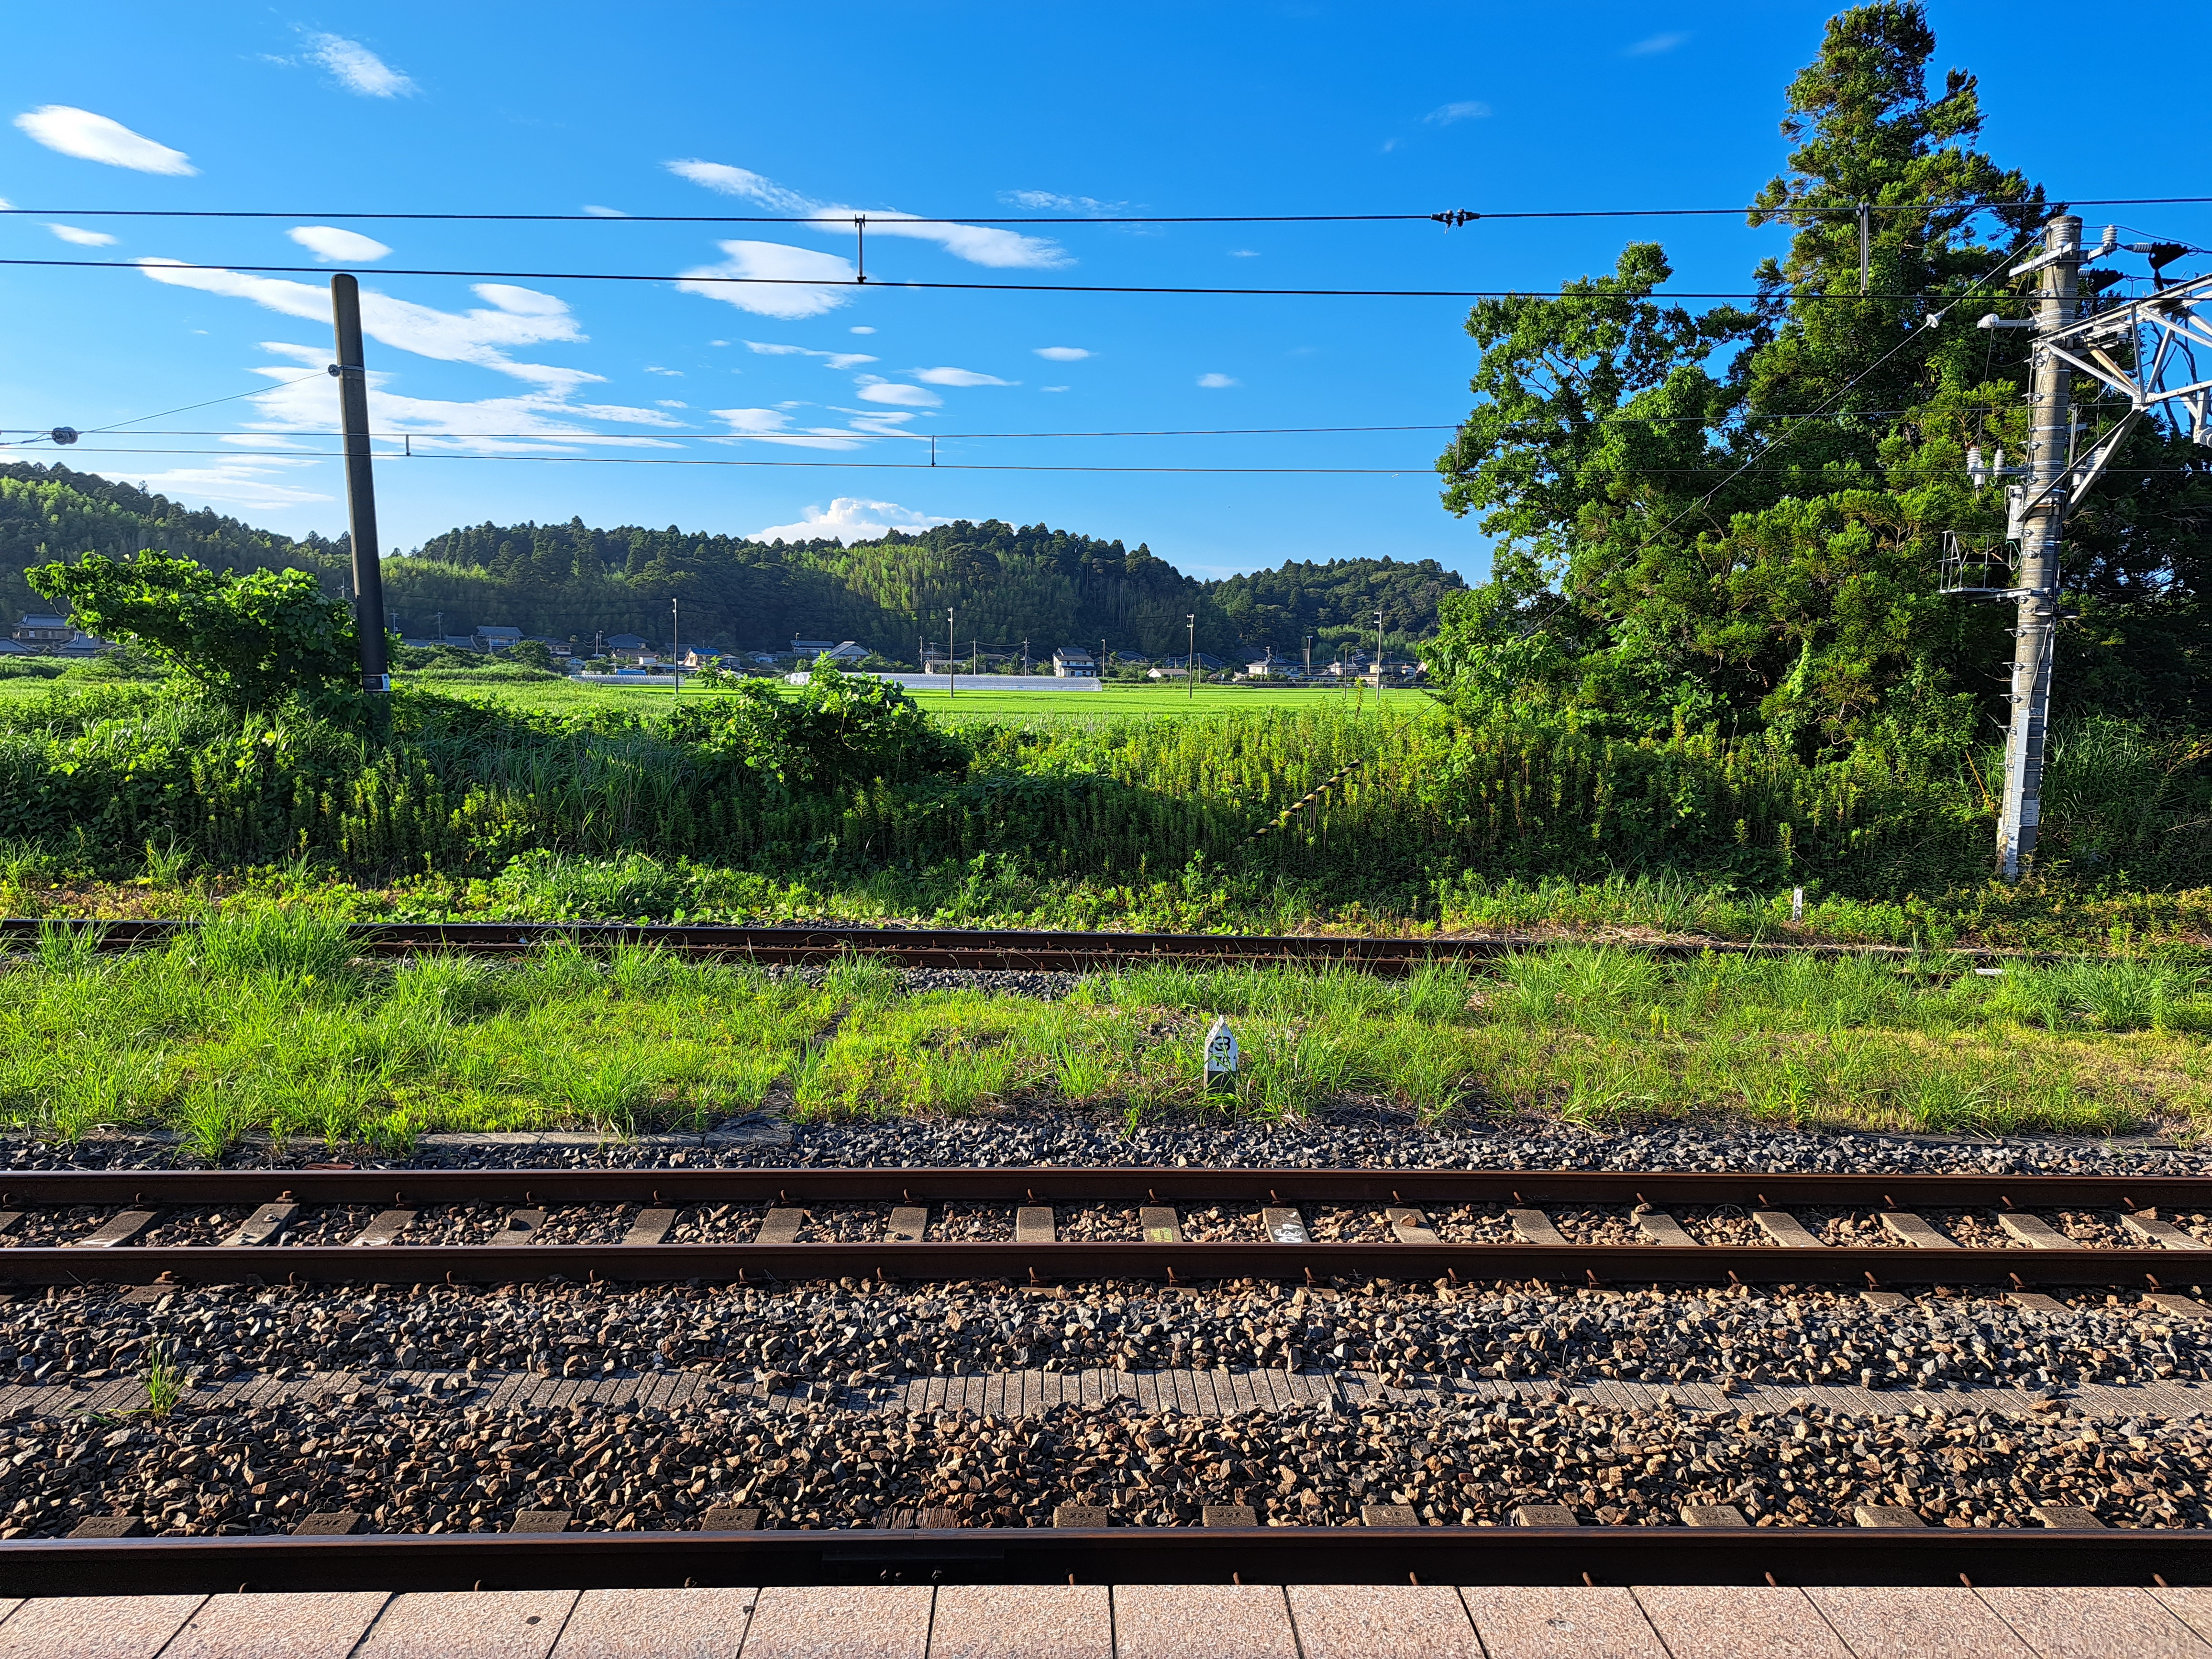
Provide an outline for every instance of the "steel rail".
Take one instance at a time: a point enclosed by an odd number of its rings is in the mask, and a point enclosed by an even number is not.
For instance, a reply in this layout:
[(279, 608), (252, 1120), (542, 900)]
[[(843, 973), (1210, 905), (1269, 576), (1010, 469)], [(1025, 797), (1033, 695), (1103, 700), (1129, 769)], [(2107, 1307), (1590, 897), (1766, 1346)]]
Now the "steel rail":
[(13, 1596), (182, 1593), (268, 1590), (568, 1589), (957, 1583), (1285, 1583), (1499, 1585), (1668, 1584), (1904, 1585), (2181, 1585), (2212, 1583), (2212, 1529), (2110, 1530), (1601, 1528), (1450, 1528), (824, 1529), (763, 1532), (218, 1537), (120, 1540), (18, 1539), (0, 1544), (0, 1594)]
[[(1267, 1279), (1320, 1284), (1346, 1277), (1464, 1283), (1523, 1279), (1595, 1284), (1750, 1282), (1868, 1285), (1933, 1283), (1995, 1286), (2186, 1285), (2204, 1279), (2212, 1255), (2161, 1248), (2072, 1249), (1446, 1243), (1443, 1242), (872, 1241), (834, 1242), (198, 1246), (21, 1246), (0, 1250), (0, 1284), (130, 1283), (503, 1283), (556, 1279), (638, 1283), (702, 1279), (748, 1284), (860, 1278), (884, 1282)], [(286, 1195), (296, 1203), (599, 1204), (1087, 1201), (1107, 1196), (1249, 1198), (1303, 1203), (1334, 1201), (1737, 1204), (1763, 1208), (1957, 1206), (2027, 1211), (2045, 1207), (2133, 1208), (2212, 1203), (2212, 1180), (2200, 1177), (1765, 1175), (1049, 1168), (1021, 1170), (428, 1170), (7, 1173), (0, 1204), (249, 1204)]]
[[(1387, 975), (1410, 973), (1425, 963), (1479, 961), (1584, 941), (1439, 936), (1391, 938), (1357, 935), (1252, 935), (799, 926), (763, 926), (566, 922), (349, 923), (348, 935), (364, 955), (404, 955), (428, 951), (510, 956), (561, 944), (599, 952), (625, 946), (654, 947), (676, 954), (778, 965), (819, 964), (854, 955), (876, 956), (909, 967), (1079, 972), (1145, 961), (1261, 965), (1334, 964)], [(1750, 957), (1868, 956), (1905, 960), (1929, 957), (1982, 960), (2041, 957), (2041, 953), (1975, 947), (1923, 953), (1902, 946), (1771, 944), (1699, 940), (1628, 945), (1634, 951), (1679, 959), (1710, 953)], [(199, 924), (189, 921), (0, 918), (0, 945), (32, 945), (49, 929), (95, 936), (96, 948), (112, 951), (166, 945), (192, 932)]]

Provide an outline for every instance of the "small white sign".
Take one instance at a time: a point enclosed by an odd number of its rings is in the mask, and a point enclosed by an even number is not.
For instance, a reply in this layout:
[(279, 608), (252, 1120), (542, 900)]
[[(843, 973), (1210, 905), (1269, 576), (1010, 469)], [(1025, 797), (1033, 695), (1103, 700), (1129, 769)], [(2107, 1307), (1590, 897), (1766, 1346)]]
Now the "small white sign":
[(1205, 1069), (1206, 1086), (1210, 1089), (1227, 1088), (1232, 1081), (1239, 1066), (1240, 1053), (1237, 1041), (1224, 1018), (1218, 1017), (1207, 1032), (1205, 1048)]

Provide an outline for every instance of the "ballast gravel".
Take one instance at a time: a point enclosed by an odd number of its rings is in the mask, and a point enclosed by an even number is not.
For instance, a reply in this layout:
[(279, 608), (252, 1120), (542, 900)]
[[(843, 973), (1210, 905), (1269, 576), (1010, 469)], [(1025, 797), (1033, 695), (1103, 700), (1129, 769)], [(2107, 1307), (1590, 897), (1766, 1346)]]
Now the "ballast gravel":
[(49, 1416), (9, 1425), (0, 1442), (0, 1537), (58, 1536), (88, 1516), (128, 1514), (167, 1536), (287, 1532), (309, 1512), (355, 1510), (383, 1532), (503, 1531), (521, 1509), (567, 1510), (580, 1529), (660, 1530), (696, 1527), (710, 1505), (757, 1507), (770, 1528), (842, 1528), (929, 1523), (1042, 1527), (1061, 1503), (1106, 1505), (1120, 1525), (1191, 1525), (1206, 1504), (1249, 1504), (1265, 1525), (1356, 1525), (1366, 1504), (1407, 1504), (1424, 1524), (1502, 1525), (1518, 1504), (1565, 1504), (1587, 1523), (1675, 1526), (1683, 1504), (1732, 1504), (1757, 1526), (1850, 1526), (1855, 1504), (1903, 1505), (1932, 1525), (2031, 1527), (2039, 1504), (2090, 1506), (2109, 1527), (2201, 1527), (2212, 1521), (2202, 1485), (2212, 1432), (2201, 1419), (1999, 1421), (1964, 1413), (1848, 1416), (1810, 1407), (1778, 1419), (1682, 1410), (1608, 1411), (1575, 1402), (1500, 1402), (1471, 1408), (1303, 1407), (1219, 1419), (1062, 1406), (1036, 1415), (872, 1414), (698, 1404), (615, 1414), (580, 1409), (380, 1413), (293, 1404), (255, 1411), (119, 1423)]
[(2135, 1299), (2080, 1296), (2054, 1314), (1979, 1296), (1935, 1293), (1886, 1310), (1847, 1291), (1721, 1287), (1643, 1290), (1363, 1288), (1294, 1291), (1272, 1284), (1178, 1293), (1150, 1285), (1034, 1294), (995, 1285), (886, 1288), (842, 1284), (745, 1288), (524, 1284), (506, 1286), (205, 1287), (177, 1290), (149, 1303), (98, 1290), (28, 1294), (0, 1304), (0, 1375), (42, 1382), (141, 1374), (157, 1353), (198, 1382), (252, 1372), (525, 1371), (574, 1377), (688, 1368), (745, 1382), (849, 1384), (999, 1370), (1244, 1367), (1361, 1373), (1398, 1386), (1422, 1379), (1848, 1383), (1875, 1389), (2001, 1384), (2047, 1390), (2096, 1382), (2212, 1381), (2212, 1334)]
[[(420, 1146), (410, 1155), (355, 1146), (337, 1152), (317, 1143), (246, 1143), (227, 1158), (229, 1167), (297, 1167), (336, 1160), (368, 1168), (583, 1168), (1096, 1166), (1657, 1170), (1833, 1173), (2124, 1174), (2198, 1176), (2212, 1173), (2212, 1152), (2157, 1144), (2060, 1138), (1948, 1139), (1694, 1123), (1593, 1131), (1565, 1124), (1513, 1121), (1421, 1127), (1398, 1113), (1346, 1109), (1316, 1119), (1273, 1125), (1221, 1116), (1127, 1125), (1122, 1118), (1034, 1104), (952, 1119), (892, 1118), (831, 1123), (735, 1122), (730, 1140)], [(20, 1138), (4, 1143), (0, 1169), (203, 1167), (177, 1140), (100, 1133), (69, 1145)]]

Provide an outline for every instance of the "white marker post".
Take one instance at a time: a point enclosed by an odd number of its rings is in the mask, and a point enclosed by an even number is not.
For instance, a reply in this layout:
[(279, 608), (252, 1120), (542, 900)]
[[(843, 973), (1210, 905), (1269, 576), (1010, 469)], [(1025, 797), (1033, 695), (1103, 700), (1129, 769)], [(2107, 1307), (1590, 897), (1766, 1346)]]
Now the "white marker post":
[(1209, 1091), (1224, 1091), (1232, 1088), (1240, 1061), (1240, 1053), (1237, 1041), (1224, 1018), (1217, 1017), (1206, 1037), (1204, 1066), (1206, 1086)]

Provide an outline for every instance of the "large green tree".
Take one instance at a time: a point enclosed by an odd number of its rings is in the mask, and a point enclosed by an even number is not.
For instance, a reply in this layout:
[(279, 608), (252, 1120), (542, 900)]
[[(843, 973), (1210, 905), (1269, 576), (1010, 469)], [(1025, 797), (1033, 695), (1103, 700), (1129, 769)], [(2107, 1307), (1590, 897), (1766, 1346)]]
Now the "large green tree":
[[(1786, 169), (1758, 192), (1749, 220), (1792, 230), (1788, 254), (1756, 270), (1757, 300), (1696, 313), (1654, 295), (1672, 272), (1658, 245), (1630, 245), (1612, 275), (1474, 307), (1466, 327), (1483, 352), (1471, 386), (1480, 400), (1440, 463), (1448, 509), (1476, 515), (1496, 544), (1492, 582), (1444, 600), (1438, 657), (1456, 666), (1464, 699), (1549, 702), (1576, 720), (1633, 733), (1686, 727), (1765, 732), (1815, 754), (1875, 734), (1956, 741), (1988, 729), (2010, 613), (1937, 593), (1944, 532), (2002, 541), (2003, 495), (1968, 479), (1967, 448), (2024, 453), (2025, 331), (1977, 328), (1984, 314), (2025, 315), (2029, 283), (2008, 270), (2052, 209), (2039, 188), (1975, 148), (1982, 122), (1975, 77), (1954, 69), (1930, 88), (1935, 40), (1921, 5), (1889, 3), (1855, 8), (1830, 20), (1820, 55), (1788, 88)], [(2204, 689), (2203, 468), (2146, 429), (2118, 474), (2076, 517), (2065, 579), (2076, 603), (2062, 647), (2061, 684), (2152, 712), (2185, 713)], [(1863, 275), (1858, 219), (1863, 203), (1871, 230)]]

